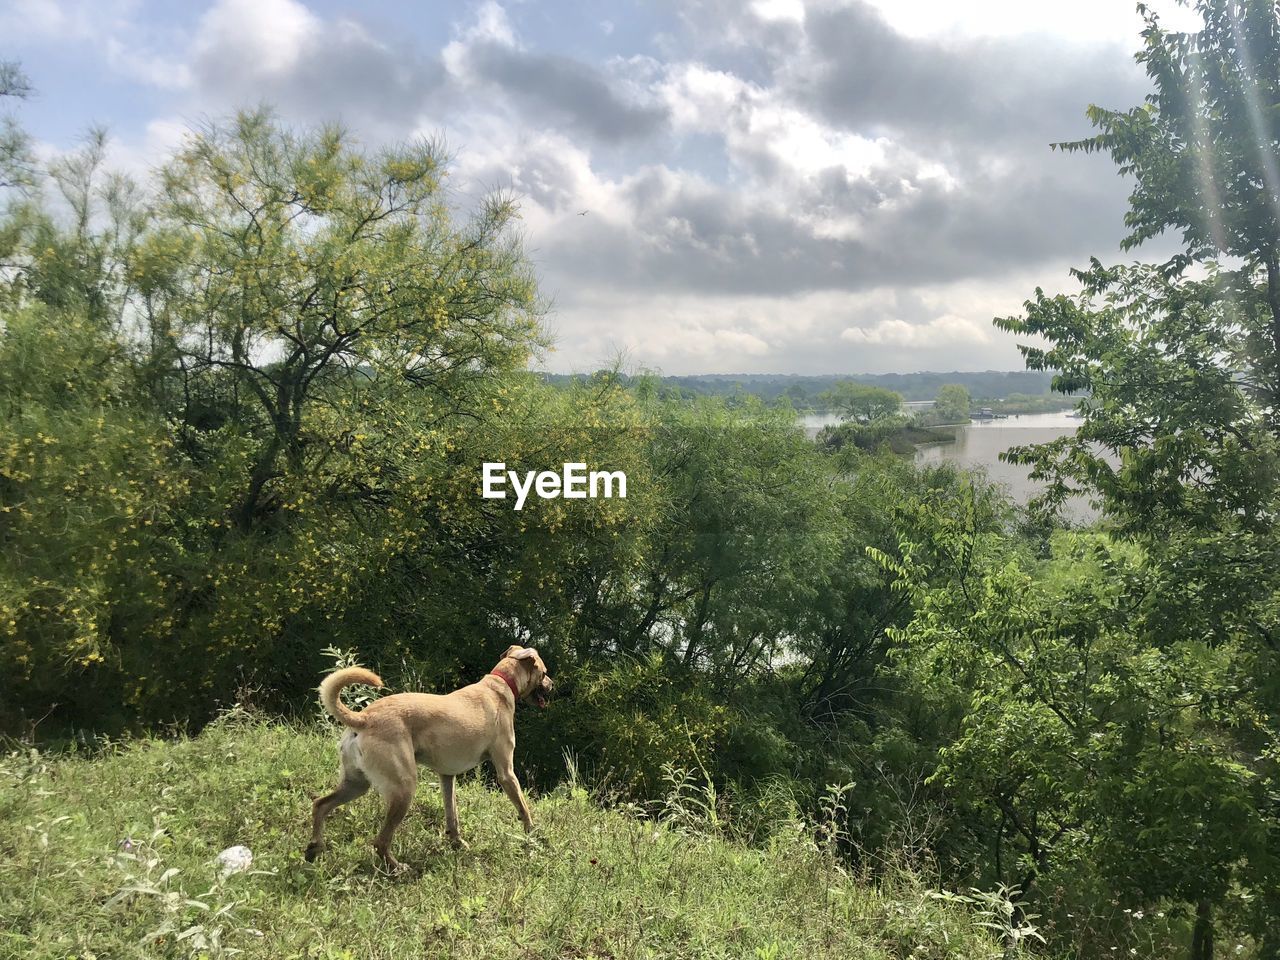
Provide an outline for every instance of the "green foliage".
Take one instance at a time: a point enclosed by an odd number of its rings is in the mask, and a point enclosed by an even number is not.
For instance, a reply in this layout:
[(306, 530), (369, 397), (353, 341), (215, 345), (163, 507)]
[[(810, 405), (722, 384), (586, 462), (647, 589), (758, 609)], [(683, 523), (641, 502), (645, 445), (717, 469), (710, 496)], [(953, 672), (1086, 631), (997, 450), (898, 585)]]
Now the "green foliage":
[(1149, 11), (1138, 58), (1157, 87), (1145, 104), (1126, 112), (1089, 109), (1098, 135), (1064, 148), (1107, 151), (1135, 184), (1126, 221), (1129, 248), (1169, 230), (1179, 230), (1184, 249), (1164, 264), (1106, 267), (1096, 260), (1073, 274), (1083, 287), (1078, 297), (1034, 295), (1023, 316), (996, 321), (1002, 328), (1048, 341), (1048, 347), (1023, 347), (1030, 368), (1055, 371), (1055, 390), (1091, 392), (1077, 435), (1010, 453), (1049, 485), (1038, 507), (1052, 512), (1069, 493), (1082, 492), (1098, 501), (1114, 533), (1098, 543), (1061, 545), (1045, 571), (992, 570), (951, 617), (938, 613), (927, 628), (929, 649), (968, 650), (962, 659), (985, 694), (973, 702), (975, 726), (949, 753), (977, 789), (1003, 796), (1001, 825), (1021, 833), (1028, 866), (1068, 887), (1105, 888), (1141, 912), (1163, 904), (1190, 922), (1193, 957), (1208, 957), (1216, 930), (1232, 929), (1255, 939), (1262, 957), (1280, 950), (1274, 856), (1276, 765), (1268, 747), (1280, 726), (1275, 683), (1280, 485), (1280, 240), (1274, 159), (1280, 142), (1274, 111), (1280, 44), (1274, 5), (1246, 0), (1199, 0), (1200, 31), (1168, 34)]
[(1280, 98), (1280, 41), (1273, 4), (1263, 0), (1196, 0), (1194, 6), (1204, 22), (1196, 32), (1167, 32), (1154, 12), (1140, 5), (1146, 24), (1142, 48), (1135, 57), (1156, 86), (1144, 104), (1124, 112), (1090, 106), (1089, 117), (1100, 132), (1089, 139), (1056, 145), (1068, 151), (1105, 151), (1135, 183), (1124, 223), (1132, 230), (1125, 244), (1129, 249), (1172, 228), (1180, 230), (1188, 258), (1199, 259), (1228, 255), (1249, 257), (1280, 242), (1280, 223), (1274, 201), (1278, 188), (1273, 152), (1280, 135), (1273, 107)]
[(933, 411), (938, 423), (948, 423), (967, 422), (969, 418), (971, 399), (968, 391), (963, 385), (955, 384), (947, 384), (940, 387), (936, 396)]
[[(23, 191), (32, 185), (34, 178), (34, 160), (31, 147), (30, 138), (14, 118), (7, 114), (0, 116), (0, 192), (9, 189)], [(12, 100), (24, 100), (32, 94), (31, 84), (18, 63), (11, 61), (0, 61), (0, 105)]]
[(0, 541), (4, 547), (0, 570), (0, 646), (10, 667), (5, 682), (23, 688), (26, 702), (62, 702), (77, 687), (85, 710), (117, 711), (122, 701), (120, 689), (95, 699), (90, 678), (116, 656), (125, 623), (139, 655), (128, 663), (140, 683), (149, 675), (157, 644), (168, 642), (172, 625), (166, 568), (183, 562), (183, 548), (172, 536), (190, 482), (171, 467), (169, 441), (162, 421), (146, 409), (131, 403), (127, 360), (119, 344), (80, 317), (34, 305), (9, 316), (0, 337), (0, 420), (5, 424), (0, 449)]
[(0, 632), (21, 670), (7, 678), (6, 709), (41, 717), (57, 701), (67, 720), (200, 719), (244, 682), (293, 698), (311, 684), (319, 648), (342, 639), (348, 618), (371, 628), (368, 646), (389, 656), (408, 636), (391, 624), (395, 604), (409, 586), (403, 560), (451, 537), (456, 503), (473, 507), (473, 480), (453, 464), (487, 442), (473, 427), (496, 417), (528, 384), (516, 374), (540, 338), (531, 281), (511, 232), (512, 204), (494, 200), (471, 223), (455, 224), (443, 201), (439, 149), (427, 144), (369, 156), (334, 128), (294, 135), (260, 112), (196, 134), (161, 174), (156, 200), (143, 205), (135, 188), (101, 170), (102, 137), (51, 170), (51, 181), (72, 213), (67, 222), (29, 204), (11, 216), (22, 244), (8, 279), (0, 353), (0, 409), (7, 425), (0, 490), (5, 515)]
[[(1166, 264), (1081, 269), (1078, 297), (1037, 295), (1001, 327), (1036, 339), (1025, 375), (922, 375), (859, 384), (820, 378), (543, 377), (526, 371), (546, 341), (512, 200), (494, 196), (463, 217), (445, 190), (444, 150), (432, 142), (367, 152), (336, 127), (293, 132), (262, 111), (196, 131), (149, 185), (106, 172), (102, 133), (12, 194), (0, 240), (0, 631), (0, 727), (46, 737), (208, 722), (230, 701), (239, 704), (196, 740), (136, 746), (94, 762), (16, 755), (1, 766), (0, 821), (31, 828), (1, 850), (0, 897), (16, 944), (57, 955), (159, 940), (170, 954), (255, 947), (246, 918), (271, 909), (289, 921), (264, 930), (263, 956), (387, 939), (417, 950), (427, 927), (451, 956), (549, 943), (548, 953), (639, 955), (645, 941), (672, 955), (1014, 955), (1042, 937), (1084, 956), (1167, 955), (1231, 934), (1258, 957), (1276, 956), (1280, 589), (1280, 236), (1271, 202), (1277, 31), (1266, 4), (1202, 0), (1203, 32), (1171, 36), (1150, 18), (1142, 54), (1158, 92), (1132, 112), (1090, 111), (1101, 133), (1068, 149), (1106, 149), (1135, 180), (1130, 241), (1180, 229), (1186, 249)], [(253, 710), (310, 712), (317, 678), (336, 661), (369, 663), (395, 689), (448, 690), (480, 676), (509, 642), (538, 644), (560, 691), (547, 711), (520, 710), (520, 773), (536, 789), (561, 780), (565, 751), (604, 796), (667, 814), (668, 826), (591, 811), (577, 780), (539, 804), (551, 846), (528, 848), (506, 832), (503, 801), (468, 786), (489, 858), (442, 860), (430, 830), (405, 831), (447, 882), (385, 887), (362, 866), (302, 868), (293, 856), (301, 793), (327, 778), (332, 749), (312, 735), (244, 723)], [(1062, 395), (1088, 395), (1077, 435), (1010, 454), (1048, 485), (1031, 518), (975, 478), (893, 457), (924, 434), (901, 414), (901, 395), (938, 395), (937, 419), (963, 419), (974, 396), (1032, 393), (1048, 378)], [(527, 472), (576, 461), (628, 474), (626, 500), (531, 500), (523, 510), (479, 496), (481, 462)], [(886, 881), (906, 870), (939, 870), (952, 887), (999, 891), (892, 901), (847, 881), (849, 866)], [(210, 888), (203, 864), (249, 829), (270, 872)], [(1099, 502), (1105, 523), (1089, 533), (1057, 530), (1052, 510), (1076, 491)], [(794, 407), (818, 400), (847, 417), (811, 444), (795, 422)], [(132, 859), (109, 861), (111, 824), (152, 839)], [(998, 946), (954, 925), (960, 903), (1003, 940)], [(113, 908), (64, 923), (73, 893)], [(0, 92), (23, 93), (21, 75), (4, 67)], [(522, 865), (509, 876), (483, 867), (507, 858)], [(369, 808), (347, 837), (369, 833)]]
[(687, 677), (655, 655), (639, 660), (620, 658), (602, 670), (581, 679), (572, 704), (559, 711), (556, 729), (561, 738), (588, 748), (591, 768), (625, 796), (645, 798), (661, 795), (669, 766), (692, 768), (699, 764), (699, 753), (713, 755), (735, 718), (729, 709), (714, 700), (705, 688), (687, 683)]
[(1099, 878), (1124, 904), (1154, 913), (1160, 904), (1205, 900), (1220, 902), (1270, 866), (1269, 830), (1263, 805), (1266, 787), (1252, 757), (1222, 737), (1223, 729), (1234, 729), (1236, 737), (1265, 736), (1257, 703), (1240, 685), (1248, 677), (1229, 656), (1207, 650), (1192, 637), (1159, 648), (1145, 644), (1130, 589), (1140, 581), (1145, 555), (1099, 535), (1058, 535), (1048, 561), (1012, 560), (972, 539), (953, 544), (966, 569), (963, 580), (924, 585), (932, 575), (913, 544), (903, 544), (904, 562), (881, 561), (917, 601), (917, 613), (909, 625), (896, 631), (904, 681), (964, 702), (962, 720), (934, 775), (976, 830), (994, 838), (993, 879), (1039, 889), (1065, 908), (1059, 924), (1089, 918), (1090, 898), (1075, 899), (1083, 877)]
[(819, 402), (829, 411), (837, 413), (845, 420), (859, 422), (871, 422), (897, 414), (902, 406), (902, 397), (897, 393), (880, 387), (863, 385), (852, 381), (842, 381), (819, 396)]
[[(728, 399), (746, 396), (756, 397), (768, 403), (790, 402), (795, 409), (811, 408), (819, 395), (852, 379), (862, 385), (882, 388), (897, 393), (907, 401), (931, 400), (942, 385), (952, 383), (964, 385), (974, 398), (993, 399), (1020, 393), (1036, 396), (1049, 396), (1051, 374), (1028, 370), (973, 372), (969, 371), (863, 374), (857, 376), (774, 374), (709, 374), (660, 377), (647, 373), (621, 377), (630, 386), (633, 380), (653, 378), (659, 393), (673, 399), (690, 399), (696, 396), (716, 396)], [(542, 374), (548, 383), (562, 386), (593, 376), (580, 374)]]

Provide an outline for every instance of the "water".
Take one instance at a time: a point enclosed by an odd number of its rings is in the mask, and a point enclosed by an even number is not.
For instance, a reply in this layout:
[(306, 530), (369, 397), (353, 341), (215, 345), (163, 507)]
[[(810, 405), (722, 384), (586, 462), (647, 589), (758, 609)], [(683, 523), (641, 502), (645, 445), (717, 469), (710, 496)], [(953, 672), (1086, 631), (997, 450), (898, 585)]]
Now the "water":
[[(1032, 481), (1029, 476), (1029, 467), (1000, 461), (1000, 454), (1012, 447), (1046, 442), (1075, 432), (1081, 422), (1064, 412), (1023, 415), (1002, 420), (975, 421), (955, 428), (956, 441), (922, 446), (917, 451), (915, 459), (918, 464), (951, 463), (964, 468), (981, 468), (990, 480), (1005, 487), (1016, 501), (1024, 504), (1042, 489), (1043, 485)], [(1069, 505), (1068, 513), (1078, 520), (1092, 519), (1096, 514), (1082, 499)]]
[[(1031, 481), (1028, 467), (1002, 462), (998, 455), (1011, 447), (1044, 442), (1075, 432), (1081, 422), (1063, 412), (1030, 414), (998, 420), (972, 421), (967, 425), (939, 428), (955, 432), (955, 441), (923, 445), (918, 449), (914, 460), (919, 464), (951, 463), (967, 469), (978, 468), (992, 481), (1005, 487), (1016, 501), (1024, 504), (1040, 490), (1042, 485)], [(801, 417), (807, 435), (814, 436), (822, 426), (839, 422), (838, 416), (812, 414)], [(1096, 512), (1084, 501), (1078, 498), (1067, 506), (1067, 512), (1073, 520), (1086, 521), (1096, 518)]]

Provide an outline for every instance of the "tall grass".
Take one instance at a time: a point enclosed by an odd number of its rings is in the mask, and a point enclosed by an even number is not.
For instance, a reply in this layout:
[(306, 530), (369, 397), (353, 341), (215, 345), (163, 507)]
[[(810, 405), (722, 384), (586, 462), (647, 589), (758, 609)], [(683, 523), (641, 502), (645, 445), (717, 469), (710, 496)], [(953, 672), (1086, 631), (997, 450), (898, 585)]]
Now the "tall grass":
[[(329, 788), (336, 764), (335, 735), (317, 727), (298, 728), (231, 715), (190, 739), (147, 739), (108, 745), (92, 756), (11, 751), (0, 760), (0, 957), (194, 957), (346, 958), (477, 957), (991, 958), (1004, 956), (1007, 942), (987, 928), (988, 911), (932, 893), (907, 873), (875, 886), (845, 872), (829, 849), (831, 838), (796, 819), (755, 848), (725, 837), (710, 784), (675, 770), (664, 815), (654, 818), (637, 809), (602, 810), (575, 776), (533, 804), (537, 834), (525, 838), (505, 797), (473, 776), (459, 788), (459, 808), (470, 851), (455, 852), (446, 844), (435, 782), (424, 775), (417, 804), (396, 837), (396, 854), (416, 869), (402, 878), (381, 872), (369, 845), (382, 811), (376, 797), (361, 798), (330, 818), (328, 850), (314, 866), (302, 862), (311, 795)], [(214, 864), (219, 851), (238, 843), (254, 851), (252, 870), (228, 875)]]

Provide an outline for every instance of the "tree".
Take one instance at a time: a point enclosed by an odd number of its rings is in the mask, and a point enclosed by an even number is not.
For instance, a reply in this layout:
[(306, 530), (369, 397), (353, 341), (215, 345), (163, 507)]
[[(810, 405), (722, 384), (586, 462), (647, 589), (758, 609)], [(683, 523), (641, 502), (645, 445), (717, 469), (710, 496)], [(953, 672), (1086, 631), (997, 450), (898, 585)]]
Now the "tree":
[[(29, 136), (10, 115), (0, 116), (0, 189), (12, 187), (25, 190), (34, 183), (34, 165)], [(25, 100), (31, 95), (32, 89), (29, 81), (18, 63), (10, 61), (0, 61), (0, 104), (10, 100)]]
[(1273, 107), (1280, 99), (1280, 22), (1273, 4), (1264, 0), (1197, 0), (1204, 27), (1195, 33), (1165, 32), (1154, 12), (1145, 12), (1144, 48), (1136, 55), (1157, 87), (1143, 105), (1124, 112), (1090, 106), (1088, 115), (1100, 132), (1089, 139), (1057, 145), (1066, 151), (1105, 151), (1135, 183), (1125, 221), (1131, 231), (1123, 245), (1128, 250), (1171, 229), (1180, 231), (1184, 247), (1163, 266), (1170, 275), (1180, 275), (1190, 263), (1239, 258), (1241, 266), (1224, 274), (1224, 295), (1242, 298), (1225, 326), (1237, 326), (1232, 338), (1239, 351), (1230, 360), (1249, 364), (1241, 383), (1261, 404), (1273, 434), (1280, 431), (1280, 201), (1280, 172), (1276, 159), (1280, 146), (1280, 120)]
[(802, 409), (807, 407), (809, 403), (809, 397), (808, 392), (802, 384), (794, 383), (788, 386), (782, 395), (796, 407)]
[[(342, 424), (337, 434), (318, 435), (319, 422), (308, 418), (316, 392), (327, 384), (379, 381), (379, 390), (425, 389), (446, 406), (464, 399), (472, 385), (493, 371), (521, 368), (541, 337), (534, 285), (511, 227), (518, 211), (510, 198), (492, 197), (474, 221), (456, 227), (442, 192), (443, 163), (439, 146), (424, 141), (370, 155), (358, 150), (340, 128), (328, 127), (299, 137), (281, 128), (267, 112), (240, 114), (229, 127), (212, 126), (194, 136), (163, 173), (158, 225), (137, 255), (137, 281), (153, 338), (172, 349), (172, 379), (182, 394), (236, 391), (257, 407), (262, 427), (234, 513), (236, 525), (248, 531), (271, 509), (267, 485), (283, 471), (302, 469), (308, 443), (317, 448), (345, 443)], [(189, 442), (199, 442), (187, 408), (180, 428)]]
[(945, 384), (939, 388), (935, 400), (933, 410), (939, 423), (946, 423), (967, 422), (969, 418), (971, 401), (969, 391), (963, 385), (951, 384)]
[(12, 710), (57, 700), (72, 723), (98, 712), (108, 724), (129, 705), (144, 719), (200, 718), (246, 674), (259, 673), (283, 700), (308, 687), (321, 647), (346, 637), (344, 620), (356, 611), (368, 649), (403, 645), (416, 626), (390, 614), (406, 592), (424, 593), (415, 575), (431, 568), (440, 540), (474, 529), (473, 467), (494, 450), (486, 426), (515, 395), (520, 369), (541, 341), (538, 300), (514, 230), (515, 205), (495, 197), (471, 221), (457, 222), (443, 196), (440, 148), (424, 143), (368, 154), (335, 128), (292, 134), (262, 111), (196, 132), (161, 174), (151, 195), (101, 168), (105, 136), (94, 132), (81, 150), (52, 164), (49, 177), (65, 202), (47, 207), (39, 195), (10, 210), (3, 227), (16, 244), (0, 303), (0, 416), (6, 441), (0, 445), (0, 637), (23, 666), (3, 698)]
[(1090, 923), (1072, 924), (1071, 915), (1087, 917), (1095, 908), (1099, 881), (1114, 899), (1141, 913), (1164, 904), (1191, 904), (1199, 937), (1212, 933), (1206, 918), (1270, 861), (1266, 781), (1238, 755), (1215, 744), (1201, 701), (1213, 702), (1217, 718), (1264, 735), (1238, 691), (1250, 668), (1187, 639), (1152, 650), (1141, 617), (1134, 618), (1129, 584), (1142, 576), (1143, 551), (1100, 535), (1058, 532), (1047, 561), (1016, 555), (1004, 539), (953, 528), (940, 531), (937, 551), (907, 541), (896, 560), (877, 554), (917, 607), (911, 624), (893, 631), (903, 678), (922, 699), (958, 699), (966, 705), (956, 737), (942, 748), (934, 779), (944, 784), (961, 820), (973, 824), (992, 852), (986, 882), (1011, 883), (1057, 902), (1064, 926), (1088, 935)]
[[(1143, 563), (1127, 576), (1123, 604), (1132, 613), (1132, 637), (1150, 663), (1169, 670), (1184, 660), (1201, 666), (1186, 673), (1184, 728), (1207, 764), (1251, 786), (1232, 794), (1277, 828), (1275, 808), (1260, 799), (1280, 784), (1280, 770), (1267, 746), (1280, 728), (1280, 692), (1273, 683), (1280, 646), (1280, 527), (1280, 186), (1275, 159), (1280, 153), (1280, 24), (1273, 4), (1256, 0), (1199, 0), (1202, 29), (1192, 33), (1168, 33), (1148, 10), (1139, 59), (1156, 86), (1144, 104), (1126, 112), (1089, 107), (1098, 135), (1058, 146), (1069, 151), (1106, 151), (1135, 183), (1126, 217), (1128, 249), (1171, 229), (1181, 232), (1182, 250), (1163, 263), (1108, 267), (1097, 261), (1073, 273), (1083, 288), (1078, 296), (1047, 296), (1038, 288), (1024, 315), (995, 321), (1004, 329), (1046, 339), (1049, 347), (1021, 347), (1031, 369), (1055, 370), (1054, 390), (1092, 392), (1077, 434), (1009, 454), (1049, 485), (1039, 505), (1052, 511), (1072, 491), (1094, 496), (1119, 534), (1143, 550)], [(1224, 865), (1225, 874), (1257, 895), (1248, 919), (1266, 957), (1280, 956), (1275, 869), (1255, 852)], [(1175, 857), (1158, 852), (1168, 835), (1150, 825), (1130, 835), (1128, 853), (1109, 862), (1144, 863), (1153, 874), (1175, 875)], [(1205, 885), (1195, 900), (1194, 957), (1208, 957), (1228, 884)], [(1168, 798), (1152, 797), (1148, 809), (1158, 809)], [(1134, 765), (1135, 783), (1147, 777)], [(1178, 895), (1194, 896), (1190, 883)]]
[(837, 413), (845, 420), (872, 421), (895, 414), (901, 409), (902, 396), (885, 388), (864, 385), (853, 381), (842, 381), (820, 395), (819, 400), (830, 410)]

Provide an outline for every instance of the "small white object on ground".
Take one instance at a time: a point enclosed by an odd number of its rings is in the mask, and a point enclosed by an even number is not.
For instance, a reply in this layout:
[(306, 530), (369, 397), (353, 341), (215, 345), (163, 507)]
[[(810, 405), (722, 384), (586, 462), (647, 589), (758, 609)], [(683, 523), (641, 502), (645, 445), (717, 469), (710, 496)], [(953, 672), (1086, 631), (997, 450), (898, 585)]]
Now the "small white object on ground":
[(253, 854), (248, 847), (241, 845), (236, 845), (225, 849), (219, 853), (215, 860), (219, 871), (220, 877), (225, 878), (233, 874), (249, 870), (253, 860)]

